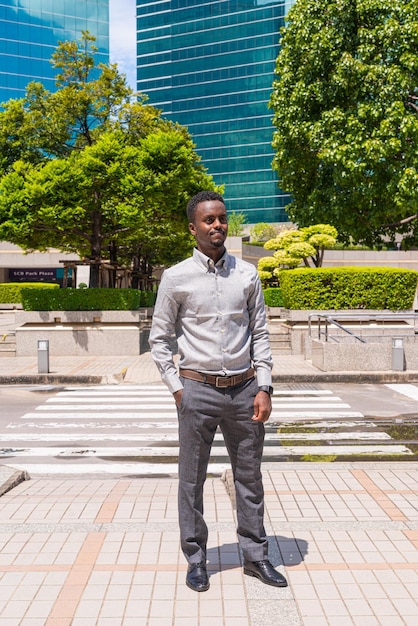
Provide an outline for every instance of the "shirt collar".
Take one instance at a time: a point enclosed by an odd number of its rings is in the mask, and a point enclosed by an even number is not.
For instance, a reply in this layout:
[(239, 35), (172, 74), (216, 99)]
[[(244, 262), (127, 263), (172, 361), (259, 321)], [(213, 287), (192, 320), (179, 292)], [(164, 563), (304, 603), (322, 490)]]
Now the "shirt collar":
[[(201, 252), (196, 248), (194, 248), (193, 253), (193, 259), (204, 271), (208, 271), (210, 258)], [(227, 269), (229, 264), (229, 254), (225, 249), (225, 252), (219, 260), (215, 265), (219, 269)]]

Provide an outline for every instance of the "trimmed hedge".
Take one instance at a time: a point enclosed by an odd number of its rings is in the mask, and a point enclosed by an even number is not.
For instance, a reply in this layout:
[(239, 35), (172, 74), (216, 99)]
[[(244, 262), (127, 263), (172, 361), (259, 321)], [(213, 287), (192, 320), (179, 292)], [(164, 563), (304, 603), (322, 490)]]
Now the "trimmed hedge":
[(267, 288), (263, 290), (265, 305), (271, 307), (283, 307), (283, 300), (281, 288)]
[(11, 282), (9, 283), (0, 283), (0, 302), (9, 304), (18, 304), (22, 303), (22, 295), (21, 293), (22, 289), (59, 289), (59, 284), (55, 283), (31, 282), (18, 282), (20, 283)]
[(138, 290), (126, 288), (117, 289), (105, 288), (90, 288), (86, 289), (66, 288), (51, 292), (40, 289), (22, 289), (22, 302), (24, 310), (31, 311), (74, 311), (109, 310), (136, 310), (142, 307), (154, 306), (156, 294), (152, 292), (142, 292)]
[(418, 272), (414, 270), (373, 266), (369, 267), (300, 268), (292, 270), (283, 270), (280, 274), (280, 284), (283, 298), (284, 306), (289, 309), (337, 310), (344, 309), (406, 310), (412, 307), (417, 286)]

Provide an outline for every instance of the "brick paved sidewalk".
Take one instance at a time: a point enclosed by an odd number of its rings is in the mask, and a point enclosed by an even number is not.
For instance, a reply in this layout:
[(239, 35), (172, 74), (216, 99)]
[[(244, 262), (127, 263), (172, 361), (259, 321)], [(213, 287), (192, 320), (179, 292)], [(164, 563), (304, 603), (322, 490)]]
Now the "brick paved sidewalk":
[(243, 575), (236, 540), (233, 504), (221, 479), (209, 478), (205, 494), (205, 513), (211, 533), (208, 554), (211, 589), (198, 595), (185, 586), (186, 565), (179, 548), (175, 478), (78, 479), (33, 477), (0, 497), (0, 626), (273, 626), (417, 625), (418, 614), (418, 463), (310, 464), (265, 465), (266, 525), (270, 541), (272, 562), (289, 578), (290, 588), (274, 589)]

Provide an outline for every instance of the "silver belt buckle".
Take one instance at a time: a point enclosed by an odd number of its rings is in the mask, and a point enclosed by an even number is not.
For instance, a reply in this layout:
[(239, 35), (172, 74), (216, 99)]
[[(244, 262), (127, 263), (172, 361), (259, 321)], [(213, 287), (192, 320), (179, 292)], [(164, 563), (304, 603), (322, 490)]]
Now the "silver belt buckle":
[[(217, 376), (216, 379), (215, 386), (218, 388), (225, 388), (229, 386), (228, 383), (228, 381), (229, 377), (221, 376)], [(223, 381), (226, 384), (222, 384)]]

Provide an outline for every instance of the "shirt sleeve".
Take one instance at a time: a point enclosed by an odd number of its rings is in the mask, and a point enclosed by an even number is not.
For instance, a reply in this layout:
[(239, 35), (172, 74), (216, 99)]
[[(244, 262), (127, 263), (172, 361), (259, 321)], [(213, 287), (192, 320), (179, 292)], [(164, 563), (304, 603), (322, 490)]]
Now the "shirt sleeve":
[(151, 355), (160, 373), (163, 383), (167, 385), (168, 389), (173, 393), (183, 388), (173, 359), (176, 336), (175, 330), (178, 311), (179, 307), (173, 296), (172, 282), (167, 274), (164, 272), (159, 287), (153, 315), (149, 341), (151, 348)]
[(260, 386), (264, 385), (271, 386), (272, 378), (271, 374), (273, 363), (268, 332), (264, 298), (260, 281), (258, 275), (254, 275), (253, 289), (252, 289), (248, 300), (248, 304), (250, 323), (250, 328), (252, 337), (251, 342), (251, 356), (256, 373), (258, 385)]

